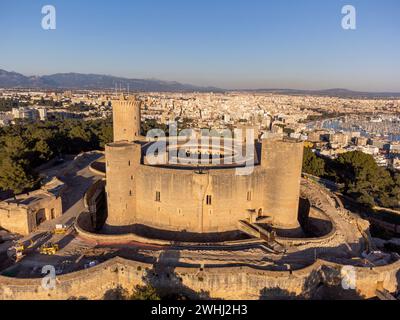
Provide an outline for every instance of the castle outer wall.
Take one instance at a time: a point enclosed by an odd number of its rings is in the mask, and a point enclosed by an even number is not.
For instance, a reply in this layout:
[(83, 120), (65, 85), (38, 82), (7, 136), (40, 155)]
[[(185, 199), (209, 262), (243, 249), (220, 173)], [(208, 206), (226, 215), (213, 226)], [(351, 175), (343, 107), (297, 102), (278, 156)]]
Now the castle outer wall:
[[(52, 291), (42, 287), (42, 279), (17, 279), (0, 276), (0, 300), (50, 300), (76, 298), (101, 299), (108, 290), (114, 290), (119, 286), (131, 292), (135, 285), (147, 284), (141, 279), (148, 278), (151, 273), (156, 280), (149, 279), (152, 285), (168, 292), (205, 292), (205, 298), (232, 299), (250, 299), (293, 298), (314, 290), (323, 282), (330, 280), (340, 285), (341, 279), (340, 275), (341, 265), (318, 260), (312, 265), (304, 269), (292, 271), (274, 271), (256, 270), (248, 267), (216, 268), (207, 268), (203, 270), (179, 267), (172, 269), (164, 268), (159, 271), (153, 269), (153, 265), (115, 258), (92, 268), (79, 271), (70, 274), (57, 276), (56, 286)], [(376, 289), (384, 289), (394, 293), (397, 289), (397, 276), (400, 266), (400, 260), (393, 264), (381, 267), (367, 268), (356, 267), (356, 292), (360, 297), (367, 298), (376, 297)], [(170, 281), (176, 279), (181, 281)]]

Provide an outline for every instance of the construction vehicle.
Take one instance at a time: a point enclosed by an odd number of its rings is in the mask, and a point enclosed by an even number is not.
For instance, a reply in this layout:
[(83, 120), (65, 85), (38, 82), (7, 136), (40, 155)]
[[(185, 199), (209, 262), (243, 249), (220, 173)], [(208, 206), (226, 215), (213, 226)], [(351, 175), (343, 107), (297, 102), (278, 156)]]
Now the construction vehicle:
[(25, 248), (24, 244), (20, 242), (16, 242), (13, 247), (10, 248), (9, 251), (10, 249), (9, 257), (15, 259), (15, 262), (19, 262), (25, 255), (24, 254)]
[(54, 235), (62, 235), (66, 234), (66, 229), (54, 229), (54, 232), (53, 230)]
[(32, 248), (34, 244), (33, 240), (30, 240), (29, 243), (29, 245), (23, 242), (15, 242), (14, 246), (11, 248), (17, 253), (24, 253), (25, 250), (28, 249)]
[(21, 260), (26, 254), (26, 249), (28, 249), (32, 247), (33, 246), (33, 242), (34, 241), (30, 240), (30, 244), (28, 246), (22, 242), (15, 242), (14, 246), (9, 249), (11, 253), (10, 257), (14, 257), (15, 261), (17, 262)]
[(57, 235), (62, 235), (66, 234), (69, 228), (70, 227), (62, 224), (57, 224), (55, 227), (54, 231), (53, 232), (55, 235), (59, 234)]
[(58, 244), (47, 243), (43, 245), (42, 245), (39, 250), (40, 254), (51, 255), (52, 255), (56, 254), (59, 249), (59, 248)]
[(16, 253), (21, 252), (19, 253), (23, 253), (25, 249), (25, 245), (23, 243), (19, 242), (17, 242), (13, 248), (14, 248)]

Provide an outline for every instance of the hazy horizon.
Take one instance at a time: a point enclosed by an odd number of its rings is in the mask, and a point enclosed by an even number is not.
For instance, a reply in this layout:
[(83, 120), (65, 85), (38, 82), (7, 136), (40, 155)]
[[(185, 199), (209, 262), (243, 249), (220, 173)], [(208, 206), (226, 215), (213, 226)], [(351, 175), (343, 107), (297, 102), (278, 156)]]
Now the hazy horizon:
[[(219, 89), (230, 91), (245, 91), (268, 90), (288, 90), (311, 91), (339, 90), (345, 90), (357, 92), (372, 93), (387, 93), (400, 94), (400, 90), (398, 91), (387, 91), (365, 90), (354, 90), (351, 88), (340, 87), (312, 88), (307, 89), (301, 88), (279, 87), (270, 87), (248, 88), (230, 88), (218, 87), (210, 85), (198, 85), (204, 87), (213, 87)], [(26, 74), (19, 72), (15, 70), (6, 70), (0, 66), (0, 69), (9, 72), (14, 72), (28, 77), (43, 76), (47, 76), (57, 74), (77, 74), (86, 75), (90, 74), (97, 75), (115, 77), (130, 80), (130, 79), (151, 80), (163, 81), (168, 82), (178, 82), (182, 84), (189, 85), (197, 85), (192, 83), (184, 83), (177, 81), (173, 79), (161, 79), (153, 77), (147, 78), (142, 78), (134, 77), (130, 78), (117, 75), (110, 74), (92, 73), (83, 73), (78, 71), (62, 72), (57, 72), (50, 74)], [(122, 87), (125, 84), (121, 83)]]

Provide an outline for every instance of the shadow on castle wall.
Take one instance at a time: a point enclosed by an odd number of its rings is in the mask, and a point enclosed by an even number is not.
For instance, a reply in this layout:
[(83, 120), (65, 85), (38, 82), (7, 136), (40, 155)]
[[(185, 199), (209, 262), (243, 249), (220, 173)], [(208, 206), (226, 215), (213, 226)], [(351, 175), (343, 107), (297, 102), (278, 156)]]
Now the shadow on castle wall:
[[(134, 299), (149, 300), (211, 300), (209, 292), (202, 290), (198, 292), (184, 285), (181, 277), (175, 271), (176, 266), (180, 264), (179, 261), (180, 255), (178, 251), (167, 250), (162, 252), (157, 260), (153, 263), (153, 267), (146, 272), (142, 279), (144, 284), (144, 285), (134, 287), (127, 289), (121, 286), (108, 290), (103, 297), (104, 300), (130, 300)], [(198, 281), (203, 281), (201, 276), (199, 273)], [(128, 291), (133, 290), (133, 295)], [(199, 266), (199, 271), (201, 274), (201, 270)]]
[(260, 300), (363, 300), (366, 298), (355, 290), (351, 289), (347, 290), (343, 288), (341, 275), (339, 270), (332, 268), (323, 268), (320, 270), (316, 270), (312, 271), (305, 281), (301, 294), (277, 287), (271, 288), (265, 288), (260, 291)]

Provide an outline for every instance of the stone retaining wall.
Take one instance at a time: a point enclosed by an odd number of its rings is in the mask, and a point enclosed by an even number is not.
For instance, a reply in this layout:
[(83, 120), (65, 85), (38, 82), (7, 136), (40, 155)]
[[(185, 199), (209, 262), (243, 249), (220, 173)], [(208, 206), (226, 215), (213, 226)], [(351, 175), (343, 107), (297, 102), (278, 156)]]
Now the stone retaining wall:
[[(120, 287), (130, 291), (138, 284), (150, 283), (154, 286), (166, 290), (178, 290), (194, 297), (198, 297), (209, 298), (239, 299), (280, 298), (297, 297), (314, 290), (323, 282), (334, 280), (340, 284), (340, 271), (343, 266), (318, 260), (312, 265), (301, 270), (280, 272), (259, 270), (247, 267), (225, 267), (200, 269), (194, 268), (173, 268), (148, 264), (127, 260), (117, 257), (92, 268), (57, 277), (56, 286), (54, 290), (46, 290), (41, 285), (42, 279), (16, 279), (0, 276), (0, 299), (14, 300), (25, 299), (31, 300), (46, 299), (61, 299), (80, 298), (97, 299), (102, 298), (107, 291)], [(373, 268), (355, 268), (357, 295), (366, 298), (374, 297), (377, 288), (383, 288), (391, 292), (397, 291), (397, 278), (400, 267), (400, 260), (390, 265)]]

